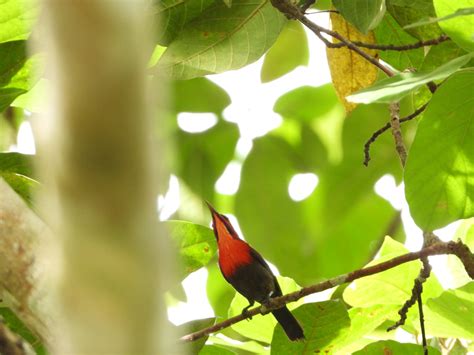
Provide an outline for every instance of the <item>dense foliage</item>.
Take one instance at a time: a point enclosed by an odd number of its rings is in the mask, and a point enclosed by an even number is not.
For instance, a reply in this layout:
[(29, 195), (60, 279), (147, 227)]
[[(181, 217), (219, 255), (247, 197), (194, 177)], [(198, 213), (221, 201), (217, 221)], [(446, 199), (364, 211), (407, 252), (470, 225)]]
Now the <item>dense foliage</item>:
[[(431, 231), (463, 219), (454, 237), (474, 248), (474, 44), (474, 3), (470, 0), (342, 0), (316, 2), (307, 12), (335, 8), (339, 14), (331, 13), (332, 29), (351, 41), (364, 43), (358, 47), (390, 69), (391, 77), (353, 51), (346, 48), (327, 48), (333, 82), (322, 86), (303, 86), (287, 92), (274, 103), (274, 111), (284, 119), (281, 126), (254, 140), (251, 151), (245, 157), (235, 153), (240, 134), (237, 125), (223, 119), (223, 111), (232, 102), (228, 93), (204, 76), (239, 69), (265, 56), (261, 73), (262, 83), (277, 79), (309, 61), (307, 36), (300, 22), (288, 19), (267, 0), (163, 0), (154, 2), (149, 13), (162, 19), (156, 29), (156, 46), (149, 68), (154, 77), (169, 76), (171, 103), (158, 124), (172, 138), (171, 171), (180, 180), (181, 204), (169, 225), (182, 264), (181, 279), (204, 266), (209, 272), (207, 292), (217, 320), (239, 313), (246, 303), (220, 276), (215, 262), (216, 246), (212, 232), (207, 226), (210, 218), (201, 201), (208, 200), (222, 212), (235, 214), (247, 241), (280, 270), (283, 293), (353, 270), (406, 253), (405, 234), (398, 210), (374, 191), (374, 184), (387, 173), (395, 177), (397, 183), (403, 183), (411, 217), (423, 231)], [(403, 328), (412, 344), (403, 344), (387, 328), (399, 319), (397, 312), (409, 297), (422, 262), (414, 261), (338, 288), (322, 302), (289, 304), (306, 331), (306, 343), (290, 343), (272, 316), (258, 316), (225, 329), (222, 333), (238, 342), (211, 335), (206, 343), (198, 342), (192, 350), (199, 354), (264, 353), (283, 354), (316, 353), (421, 353), (418, 307), (413, 307)], [(43, 54), (27, 52), (26, 43), (39, 12), (37, 4), (28, 0), (7, 0), (0, 2), (0, 162), (0, 176), (36, 210), (32, 192), (39, 186), (31, 167), (34, 156), (8, 152), (23, 121), (29, 121), (30, 113), (38, 112), (48, 92), (48, 79), (41, 77)], [(474, 351), (474, 285), (455, 256), (449, 256), (445, 267), (450, 284), (439, 282), (435, 271), (425, 283), (423, 297), (426, 330), (431, 353)], [(388, 106), (398, 101), (402, 118), (420, 108), (421, 113), (401, 126), (408, 153), (406, 165), (402, 166), (389, 130), (371, 145), (369, 166), (364, 166), (364, 146), (372, 135), (392, 119)], [(180, 129), (175, 118), (180, 112), (213, 113), (219, 118), (215, 125), (202, 133), (189, 133)], [(318, 186), (308, 198), (298, 202), (289, 198), (288, 185), (295, 174), (311, 172), (318, 176)], [(232, 160), (242, 164), (239, 190), (233, 195), (218, 194), (215, 183)], [(7, 307), (0, 307), (0, 313), (8, 325), (43, 354), (43, 348)], [(363, 44), (402, 47), (418, 43), (410, 49), (365, 49)], [(194, 321), (189, 326), (196, 331), (212, 324), (215, 319)], [(169, 292), (176, 300), (184, 297), (178, 284)], [(432, 41), (430, 46), (419, 41)]]

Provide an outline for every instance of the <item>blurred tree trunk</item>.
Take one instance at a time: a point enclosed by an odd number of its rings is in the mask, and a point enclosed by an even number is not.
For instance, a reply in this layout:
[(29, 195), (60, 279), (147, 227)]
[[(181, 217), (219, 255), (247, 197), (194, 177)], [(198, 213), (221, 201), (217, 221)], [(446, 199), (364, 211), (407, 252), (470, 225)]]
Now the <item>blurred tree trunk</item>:
[(165, 339), (171, 339), (165, 321), (165, 309), (161, 299), (165, 274), (159, 270), (169, 270), (167, 253), (159, 243), (163, 238), (156, 221), (157, 176), (155, 166), (161, 154), (152, 144), (151, 111), (156, 105), (150, 99), (149, 81), (146, 75), (147, 61), (152, 48), (145, 1), (79, 1), (45, 0), (39, 47), (48, 53), (47, 73), (53, 84), (53, 97), (49, 112), (35, 122), (39, 140), (40, 172), (46, 187), (41, 199), (48, 223), (54, 231), (60, 254), (61, 270), (54, 287), (61, 313), (55, 331), (55, 353), (167, 354)]

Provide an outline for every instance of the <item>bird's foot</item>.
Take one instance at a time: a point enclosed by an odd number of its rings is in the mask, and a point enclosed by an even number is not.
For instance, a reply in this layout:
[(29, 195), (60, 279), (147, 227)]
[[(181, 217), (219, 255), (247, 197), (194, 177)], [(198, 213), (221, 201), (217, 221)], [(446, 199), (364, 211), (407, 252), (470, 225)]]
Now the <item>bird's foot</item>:
[(248, 319), (246, 320), (251, 320), (252, 318), (252, 316), (248, 313), (251, 313), (247, 310), (254, 305), (253, 304), (249, 304), (249, 305), (245, 307), (242, 311), (242, 316), (243, 316)]

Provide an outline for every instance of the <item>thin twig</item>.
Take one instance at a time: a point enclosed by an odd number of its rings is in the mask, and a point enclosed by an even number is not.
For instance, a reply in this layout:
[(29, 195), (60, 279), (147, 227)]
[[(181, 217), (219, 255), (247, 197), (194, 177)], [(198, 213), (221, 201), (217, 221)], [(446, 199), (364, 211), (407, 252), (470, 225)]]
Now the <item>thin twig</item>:
[(240, 314), (218, 323), (212, 326), (184, 336), (179, 339), (183, 342), (187, 342), (194, 341), (215, 332), (219, 331), (245, 319), (249, 319), (258, 314), (267, 313), (272, 310), (280, 308), (288, 303), (297, 301), (303, 297), (346, 283), (393, 268), (404, 263), (412, 261), (432, 255), (451, 254), (457, 255), (466, 267), (466, 265), (474, 265), (474, 256), (462, 242), (439, 242), (415, 252), (405, 254), (381, 263), (345, 274), (327, 280), (301, 289), (295, 292), (287, 294), (283, 296), (271, 299), (269, 303), (264, 306), (259, 306), (248, 311), (244, 314)]
[[(385, 125), (373, 133), (369, 140), (365, 143), (364, 148), (364, 156), (365, 156), (363, 164), (367, 167), (371, 158), (370, 155), (370, 148), (371, 144), (375, 142), (377, 138), (391, 127), (390, 122), (387, 122), (386, 125)], [(411, 120), (419, 115), (426, 109), (427, 105), (427, 103), (420, 107), (411, 114), (407, 116), (400, 119), (400, 124), (405, 122)]]
[[(381, 44), (373, 44), (356, 41), (351, 42), (359, 47), (376, 50), (387, 51), (404, 51), (421, 48), (427, 46), (437, 45), (443, 42), (450, 40), (450, 37), (446, 35), (441, 35), (440, 37), (433, 39), (425, 41), (421, 41), (410, 44), (404, 45), (397, 45), (387, 44), (389, 45)], [(345, 47), (345, 43), (336, 43), (337, 47)]]
[(421, 288), (421, 292), (418, 293), (418, 299), (417, 299), (419, 314), (420, 326), (422, 338), (422, 343), (424, 354), (424, 355), (428, 355), (428, 351), (427, 344), (425, 328), (424, 321), (423, 307), (422, 298), (422, 290)]
[(390, 125), (392, 130), (392, 134), (394, 138), (397, 152), (400, 158), (401, 163), (403, 167), (405, 166), (407, 155), (406, 149), (404, 144), (400, 126), (400, 104), (398, 101), (391, 103), (389, 106), (391, 120), (390, 118)]
[(429, 278), (431, 271), (431, 267), (426, 256), (420, 258), (423, 263), (423, 266), (417, 278), (415, 279), (413, 289), (412, 287), (411, 297), (406, 301), (402, 307), (398, 312), (400, 319), (393, 325), (388, 328), (387, 331), (391, 331), (404, 324), (406, 320), (409, 309), (414, 305), (417, 300), (419, 295), (421, 295), (423, 288), (423, 283)]

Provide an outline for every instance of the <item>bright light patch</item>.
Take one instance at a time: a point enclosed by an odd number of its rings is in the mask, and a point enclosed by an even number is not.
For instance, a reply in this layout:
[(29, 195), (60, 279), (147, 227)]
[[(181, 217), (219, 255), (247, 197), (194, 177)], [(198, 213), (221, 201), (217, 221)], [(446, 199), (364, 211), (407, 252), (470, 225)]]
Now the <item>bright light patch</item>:
[(316, 187), (319, 181), (317, 175), (310, 173), (304, 173), (302, 174), (297, 174), (293, 176), (289, 184), (288, 189), (288, 193), (292, 200), (297, 201), (301, 201), (305, 199), (310, 196)]
[(158, 203), (159, 219), (162, 221), (169, 219), (173, 213), (177, 211), (180, 205), (180, 198), (179, 183), (177, 177), (173, 175), (170, 176), (168, 192), (167, 191), (165, 196), (161, 195), (158, 196)]
[(390, 202), (393, 207), (398, 210), (402, 209), (404, 202), (404, 192), (402, 183), (398, 187), (394, 178), (392, 175), (386, 174), (379, 179), (375, 184), (374, 189), (377, 194), (389, 202)]
[(203, 132), (209, 129), (215, 125), (218, 121), (217, 116), (213, 113), (195, 113), (183, 112), (179, 113), (177, 118), (178, 126), (184, 131), (191, 133), (196, 133)]
[(17, 138), (17, 144), (9, 149), (24, 154), (34, 154), (36, 153), (34, 136), (33, 135), (32, 128), (30, 122), (24, 121), (20, 126), (18, 131)]
[(240, 183), (241, 163), (233, 161), (228, 164), (224, 172), (221, 176), (217, 181), (215, 187), (216, 191), (224, 195), (233, 195), (237, 192)]
[(208, 274), (207, 269), (203, 268), (191, 274), (183, 280), (182, 285), (186, 294), (188, 303), (180, 302), (176, 305), (167, 309), (168, 318), (173, 324), (178, 325), (188, 322), (192, 320), (213, 317), (214, 313), (213, 310), (208, 301), (206, 289), (206, 281)]
[(236, 150), (236, 154), (238, 158), (244, 160), (247, 156), (251, 150), (253, 146), (253, 143), (251, 139), (240, 137), (237, 143)]

